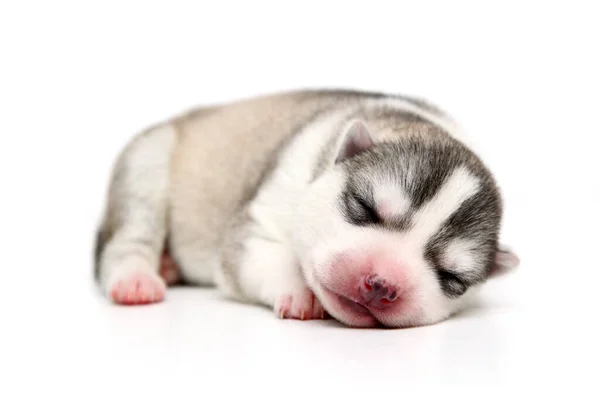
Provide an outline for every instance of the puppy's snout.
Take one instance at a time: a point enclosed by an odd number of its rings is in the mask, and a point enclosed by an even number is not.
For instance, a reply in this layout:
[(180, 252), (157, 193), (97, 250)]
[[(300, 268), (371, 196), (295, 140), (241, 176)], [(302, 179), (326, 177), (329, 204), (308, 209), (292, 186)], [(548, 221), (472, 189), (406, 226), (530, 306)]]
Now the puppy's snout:
[(388, 282), (383, 278), (377, 275), (368, 275), (364, 280), (363, 284), (360, 291), (363, 302), (366, 305), (378, 308), (384, 308), (390, 305), (396, 301), (398, 297), (398, 290), (395, 285)]

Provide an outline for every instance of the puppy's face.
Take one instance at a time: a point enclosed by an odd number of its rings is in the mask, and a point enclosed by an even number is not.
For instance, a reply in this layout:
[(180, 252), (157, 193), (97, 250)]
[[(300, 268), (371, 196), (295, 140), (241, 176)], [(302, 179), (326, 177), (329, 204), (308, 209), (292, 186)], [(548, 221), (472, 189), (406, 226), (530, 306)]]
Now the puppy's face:
[(365, 125), (356, 121), (348, 127), (340, 142), (335, 158), (330, 167), (317, 177), (300, 203), (298, 229), (294, 234), (296, 242), (300, 244), (301, 264), (307, 282), (328, 312), (335, 318), (349, 326), (364, 327), (380, 325), (395, 327), (419, 326), (439, 322), (463, 307), (472, 294), (489, 278), (518, 265), (518, 259), (512, 253), (499, 250), (498, 235), (501, 219), (501, 201), (492, 176), (474, 154), (453, 139), (442, 137), (432, 140), (404, 138), (393, 142), (374, 143)]

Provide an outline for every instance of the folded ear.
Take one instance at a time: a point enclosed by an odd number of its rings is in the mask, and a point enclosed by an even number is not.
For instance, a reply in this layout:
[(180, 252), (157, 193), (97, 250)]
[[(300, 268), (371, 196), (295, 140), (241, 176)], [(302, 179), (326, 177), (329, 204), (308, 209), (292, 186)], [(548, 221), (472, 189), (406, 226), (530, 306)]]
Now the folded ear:
[(355, 156), (372, 147), (374, 143), (370, 133), (365, 123), (359, 120), (354, 120), (349, 124), (344, 133), (342, 139), (335, 161), (336, 164), (350, 158)]
[(510, 248), (506, 245), (500, 244), (497, 249), (495, 253), (493, 263), (488, 274), (488, 278), (493, 278), (504, 275), (511, 272), (517, 268), (520, 264), (520, 260), (516, 253)]

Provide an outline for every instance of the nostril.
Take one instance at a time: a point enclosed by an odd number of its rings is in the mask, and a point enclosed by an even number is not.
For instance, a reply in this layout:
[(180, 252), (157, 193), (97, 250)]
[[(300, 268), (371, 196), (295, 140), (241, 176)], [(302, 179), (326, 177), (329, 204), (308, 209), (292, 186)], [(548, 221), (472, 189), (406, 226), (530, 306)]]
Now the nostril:
[(368, 275), (364, 281), (364, 287), (370, 292), (374, 290), (372, 289), (378, 290), (382, 287), (378, 285), (378, 281), (375, 275)]
[(385, 279), (376, 275), (368, 275), (364, 280), (360, 289), (361, 304), (366, 305), (370, 305), (374, 307), (387, 308), (398, 299), (398, 290), (396, 286)]

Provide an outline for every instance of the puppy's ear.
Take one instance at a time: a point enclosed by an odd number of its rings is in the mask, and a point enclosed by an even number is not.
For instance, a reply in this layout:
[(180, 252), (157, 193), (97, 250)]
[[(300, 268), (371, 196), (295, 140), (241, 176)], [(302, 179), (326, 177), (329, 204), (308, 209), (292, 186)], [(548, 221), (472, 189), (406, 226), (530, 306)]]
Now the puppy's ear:
[(506, 245), (500, 244), (495, 252), (494, 257), (493, 263), (488, 273), (488, 278), (493, 278), (505, 275), (515, 270), (520, 264), (520, 260), (516, 253), (512, 249)]
[(372, 147), (374, 143), (368, 128), (364, 122), (360, 120), (353, 120), (348, 126), (343, 134), (339, 148), (335, 160), (336, 164), (359, 154)]

